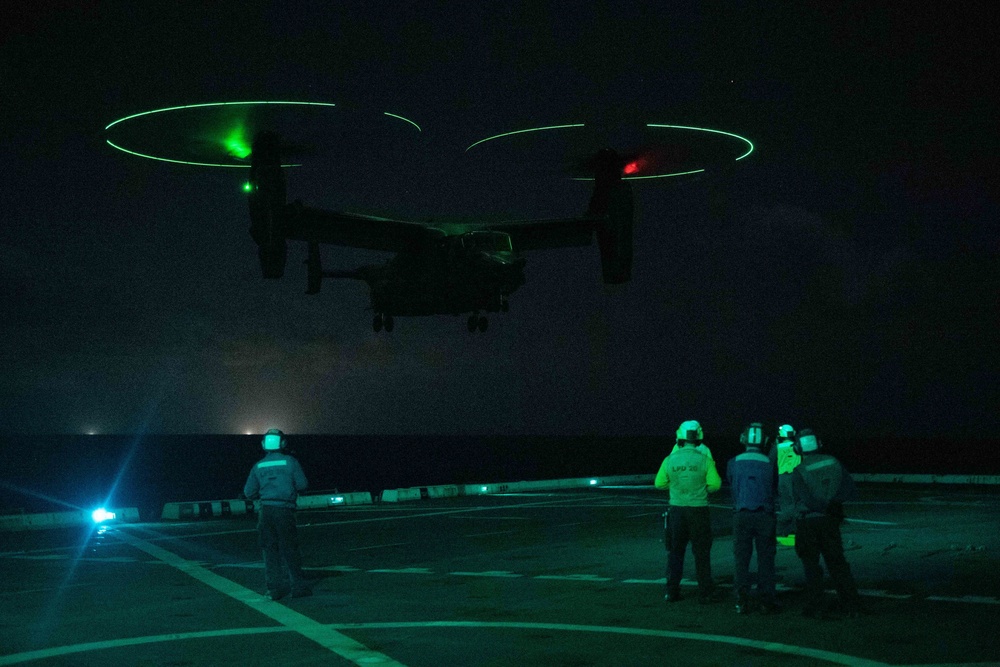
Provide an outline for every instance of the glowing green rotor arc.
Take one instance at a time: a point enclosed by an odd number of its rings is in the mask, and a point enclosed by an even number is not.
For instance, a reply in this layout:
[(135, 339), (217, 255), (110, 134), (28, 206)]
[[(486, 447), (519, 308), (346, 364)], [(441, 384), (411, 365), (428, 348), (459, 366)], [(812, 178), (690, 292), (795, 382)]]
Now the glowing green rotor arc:
[(410, 124), (414, 127), (419, 131), (422, 132), (422, 130), (418, 124), (411, 120), (402, 116), (395, 114), (387, 112), (383, 112), (383, 115), (398, 119)]
[[(242, 108), (249, 110), (254, 107), (304, 107), (337, 108), (335, 103), (273, 100), (256, 100), (254, 101), (214, 102), (173, 106), (150, 110), (125, 116), (109, 123), (104, 128), (106, 132), (127, 121), (170, 112), (188, 111), (197, 109)], [(252, 139), (249, 135), (248, 123), (245, 116), (236, 120), (234, 124), (221, 132), (217, 139), (212, 140), (225, 155), (241, 161), (249, 158), (252, 152)], [(148, 150), (144, 152), (124, 147), (116, 136), (115, 140), (106, 137), (106, 144), (125, 153), (139, 157), (168, 163), (195, 166), (245, 169), (251, 166), (247, 164), (191, 159), (182, 159), (153, 154)], [(415, 128), (419, 132), (423, 131), (417, 123), (399, 114), (383, 112), (382, 115), (402, 121)], [(297, 167), (302, 165), (297, 163), (281, 164), (282, 167)]]
[[(110, 140), (106, 140), (107, 144), (116, 149), (125, 153), (139, 157), (163, 162), (193, 166), (217, 167), (226, 168), (249, 169), (251, 165), (245, 164), (237, 164), (215, 163), (180, 160), (156, 156), (133, 151), (117, 145)], [(303, 166), (299, 163), (294, 164), (282, 164), (281, 167), (296, 167)]]
[(465, 149), (466, 153), (472, 148), (476, 146), (492, 140), (520, 134), (550, 130), (584, 127), (583, 123), (572, 124), (548, 126), (507, 132), (485, 138), (474, 143)]
[[(754, 145), (749, 139), (730, 132), (701, 127), (654, 123), (646, 123), (645, 128), (662, 128), (680, 130), (686, 130), (709, 133), (731, 137), (740, 141), (746, 145), (746, 150), (733, 161), (738, 161), (750, 155), (754, 149)], [(585, 127), (586, 123), (575, 123), (531, 128), (502, 133), (485, 138), (475, 142), (466, 148), (466, 152), (477, 146), (493, 140), (528, 133)], [(676, 172), (642, 176), (623, 176), (623, 180), (643, 180), (665, 178), (695, 174), (705, 172), (704, 168)], [(573, 177), (573, 180), (592, 181), (593, 177)]]
[(747, 144), (747, 151), (735, 159), (736, 162), (748, 156), (754, 151), (754, 144), (748, 139), (736, 134), (724, 131), (700, 127), (650, 123), (645, 127), (656, 128), (660, 128), (681, 129), (719, 134), (735, 138)]
[(237, 106), (275, 105), (298, 106), (336, 107), (334, 103), (290, 101), (241, 101), (239, 102), (219, 102), (174, 106), (142, 112), (123, 117), (108, 124), (105, 128), (105, 131), (120, 123), (133, 119), (154, 114), (175, 111), (214, 107)]

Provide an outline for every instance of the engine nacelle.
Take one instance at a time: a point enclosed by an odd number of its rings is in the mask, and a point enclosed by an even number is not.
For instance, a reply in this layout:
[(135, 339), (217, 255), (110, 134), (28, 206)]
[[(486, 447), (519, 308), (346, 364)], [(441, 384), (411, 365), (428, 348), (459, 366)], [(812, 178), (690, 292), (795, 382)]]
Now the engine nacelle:
[(607, 284), (620, 284), (630, 280), (633, 260), (634, 201), (630, 184), (621, 177), (625, 161), (616, 153), (608, 148), (599, 152), (594, 159), (595, 186), (587, 214), (600, 219), (595, 230), (601, 258), (603, 281)]
[(306, 262), (307, 266), (307, 287), (306, 294), (316, 294), (320, 292), (322, 283), (323, 275), (319, 244), (311, 241), (308, 245), (308, 254)]
[(262, 274), (265, 279), (282, 278), (287, 258), (287, 246), (284, 227), (284, 214), (286, 195), (286, 186), (280, 160), (280, 141), (278, 135), (270, 132), (262, 132), (256, 136), (253, 143), (249, 183), (249, 209), (251, 222), (250, 233), (258, 248)]

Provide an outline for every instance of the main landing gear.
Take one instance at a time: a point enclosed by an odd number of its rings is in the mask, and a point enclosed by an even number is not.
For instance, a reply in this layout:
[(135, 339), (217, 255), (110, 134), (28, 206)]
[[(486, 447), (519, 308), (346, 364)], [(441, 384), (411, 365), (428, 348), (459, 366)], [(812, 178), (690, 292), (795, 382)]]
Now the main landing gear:
[(468, 332), (473, 333), (476, 331), (485, 332), (488, 327), (488, 320), (485, 316), (474, 313), (469, 316), (467, 323)]
[(372, 325), (375, 332), (380, 332), (383, 328), (387, 333), (393, 331), (394, 325), (394, 319), (390, 314), (378, 313), (374, 316)]

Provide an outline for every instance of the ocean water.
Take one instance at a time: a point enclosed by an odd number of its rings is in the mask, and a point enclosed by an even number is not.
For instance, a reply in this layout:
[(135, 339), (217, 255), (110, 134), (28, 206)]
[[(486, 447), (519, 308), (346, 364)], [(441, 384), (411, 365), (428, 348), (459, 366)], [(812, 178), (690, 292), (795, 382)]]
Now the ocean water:
[[(261, 457), (260, 436), (215, 435), (9, 436), (0, 455), (0, 514), (55, 511), (102, 506), (139, 508), (142, 519), (157, 519), (165, 502), (217, 500), (237, 497), (254, 462)], [(311, 491), (372, 491), (413, 486), (655, 473), (673, 443), (669, 436), (625, 437), (379, 436), (290, 435), (289, 440), (310, 481)], [(1000, 474), (1000, 441), (885, 439), (829, 442), (825, 449), (839, 457), (852, 472), (956, 474)], [(736, 443), (708, 443), (724, 477), (726, 462), (743, 449)]]

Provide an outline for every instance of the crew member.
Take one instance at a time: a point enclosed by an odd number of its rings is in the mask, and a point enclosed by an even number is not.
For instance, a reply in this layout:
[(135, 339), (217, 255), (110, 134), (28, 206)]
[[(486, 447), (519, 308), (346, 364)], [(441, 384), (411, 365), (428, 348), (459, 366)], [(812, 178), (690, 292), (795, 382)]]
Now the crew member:
[(795, 451), (793, 440), (795, 433), (791, 425), (786, 424), (779, 427), (776, 442), (769, 454), (773, 463), (776, 467), (778, 483), (778, 501), (776, 534), (778, 543), (787, 546), (795, 546), (795, 513), (791, 474), (801, 461), (801, 456)]
[(286, 452), (287, 442), (283, 432), (278, 429), (271, 429), (263, 436), (262, 445), (265, 455), (251, 470), (244, 487), (244, 495), (251, 500), (259, 499), (260, 503), (258, 525), (260, 546), (262, 550), (265, 567), (265, 579), (269, 598), (278, 600), (291, 593), (292, 597), (302, 597), (311, 595), (311, 589), (302, 571), (295, 516), (296, 501), (298, 494), (307, 488), (307, 480), (297, 459)]
[(761, 423), (753, 422), (740, 434), (740, 442), (747, 450), (730, 461), (727, 467), (727, 479), (730, 486), (733, 503), (733, 527), (734, 585), (736, 600), (736, 612), (740, 614), (749, 613), (754, 606), (750, 596), (749, 564), (755, 547), (757, 555), (757, 598), (762, 613), (771, 614), (780, 610), (775, 593), (775, 518), (774, 495), (776, 477), (772, 461), (762, 452), (763, 430)]
[(803, 564), (806, 587), (806, 597), (802, 615), (815, 618), (827, 616), (828, 610), (823, 600), (824, 590), (824, 574), (819, 562), (822, 557), (837, 591), (841, 609), (849, 616), (856, 616), (863, 611), (856, 584), (844, 554), (840, 526), (844, 519), (843, 502), (855, 498), (857, 493), (853, 480), (841, 463), (835, 457), (820, 452), (822, 443), (810, 429), (803, 429), (795, 435), (794, 446), (802, 460), (792, 473), (792, 488), (796, 511), (796, 531), (795, 550)]
[(654, 481), (656, 489), (669, 490), (669, 515), (667, 533), (669, 541), (665, 599), (670, 602), (680, 601), (681, 597), (679, 587), (683, 575), (685, 552), (690, 541), (694, 558), (700, 601), (704, 604), (718, 601), (712, 577), (710, 554), (713, 541), (707, 495), (720, 489), (721, 481), (714, 461), (707, 447), (702, 444), (703, 430), (698, 421), (684, 421), (677, 430), (676, 447), (662, 463)]

